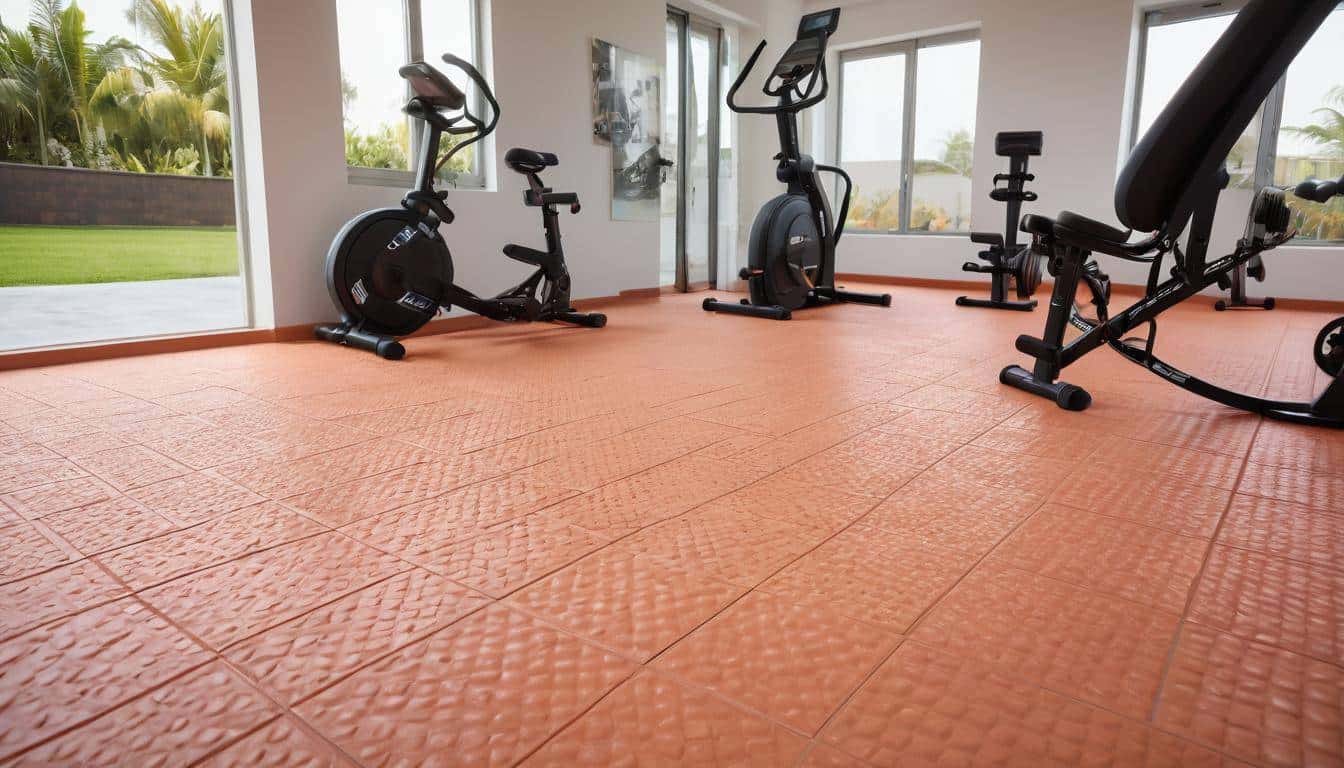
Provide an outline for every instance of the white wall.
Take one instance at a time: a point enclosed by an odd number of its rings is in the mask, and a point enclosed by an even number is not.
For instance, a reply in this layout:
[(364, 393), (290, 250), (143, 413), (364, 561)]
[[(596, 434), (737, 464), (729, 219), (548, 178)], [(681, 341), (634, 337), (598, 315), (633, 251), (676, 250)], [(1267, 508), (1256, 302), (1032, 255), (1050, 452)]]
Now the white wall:
[[(844, 5), (839, 31), (832, 43), (832, 51), (958, 29), (979, 28), (982, 40), (974, 178), (974, 229), (1002, 231), (1004, 210), (988, 198), (994, 174), (1006, 170), (1007, 160), (994, 155), (994, 135), (1000, 131), (1042, 129), (1045, 133), (1044, 155), (1031, 161), (1040, 201), (1024, 210), (1052, 215), (1067, 209), (1115, 224), (1113, 196), (1130, 97), (1135, 38), (1140, 13), (1134, 0), (876, 0)], [(839, 270), (843, 272), (948, 279), (974, 278), (960, 271), (961, 262), (974, 259), (975, 247), (960, 238), (847, 234), (839, 246)], [(1344, 248), (1285, 247), (1267, 256), (1268, 282), (1252, 285), (1256, 294), (1335, 300), (1344, 297), (1344, 274), (1338, 268)], [(1249, 193), (1225, 194), (1214, 240), (1220, 254), (1228, 251), (1241, 230), (1249, 201)], [(1142, 267), (1102, 256), (1102, 266), (1117, 282), (1142, 283), (1147, 273)], [(824, 125), (828, 135), (816, 145), (833, 153), (836, 100), (830, 100)], [(832, 0), (810, 1), (806, 11), (835, 5)]]

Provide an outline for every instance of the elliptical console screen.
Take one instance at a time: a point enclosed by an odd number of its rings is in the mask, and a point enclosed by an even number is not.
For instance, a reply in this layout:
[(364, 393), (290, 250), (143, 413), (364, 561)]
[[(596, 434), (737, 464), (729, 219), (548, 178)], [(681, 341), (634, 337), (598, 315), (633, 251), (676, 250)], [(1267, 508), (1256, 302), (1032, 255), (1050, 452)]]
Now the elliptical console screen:
[(839, 7), (806, 15), (801, 20), (797, 37), (801, 39), (805, 37), (818, 36), (829, 37), (837, 30), (840, 11)]

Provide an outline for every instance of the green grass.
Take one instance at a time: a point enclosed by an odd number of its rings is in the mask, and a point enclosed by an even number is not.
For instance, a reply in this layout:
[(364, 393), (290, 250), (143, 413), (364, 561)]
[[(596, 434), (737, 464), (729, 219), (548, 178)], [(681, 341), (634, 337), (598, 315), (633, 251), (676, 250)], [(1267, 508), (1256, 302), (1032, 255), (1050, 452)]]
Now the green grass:
[(0, 287), (77, 284), (239, 275), (236, 229), (211, 227), (18, 226), (0, 225)]

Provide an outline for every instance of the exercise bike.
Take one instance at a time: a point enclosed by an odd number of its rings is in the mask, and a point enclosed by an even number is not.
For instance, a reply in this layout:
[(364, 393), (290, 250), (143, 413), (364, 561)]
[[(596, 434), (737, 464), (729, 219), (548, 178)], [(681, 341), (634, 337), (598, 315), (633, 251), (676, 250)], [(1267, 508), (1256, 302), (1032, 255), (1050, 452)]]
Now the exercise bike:
[[(956, 299), (957, 306), (1032, 311), (1038, 304), (1032, 297), (1042, 280), (1042, 261), (1029, 244), (1018, 245), (1018, 223), (1023, 202), (1036, 202), (1037, 194), (1025, 189), (1026, 183), (1036, 179), (1028, 170), (1030, 156), (1038, 156), (1042, 153), (1043, 135), (1040, 131), (1025, 132), (1003, 132), (996, 135), (996, 154), (1010, 158), (1010, 173), (995, 175), (991, 199), (1006, 203), (1007, 222), (1004, 234), (977, 232), (970, 235), (972, 243), (989, 246), (977, 256), (987, 264), (964, 262), (963, 271), (991, 275), (991, 298), (979, 299), (963, 296)], [(1014, 287), (1019, 301), (1007, 299), (1010, 287)], [(1005, 187), (996, 186), (1001, 182), (1006, 182)]]
[[(540, 172), (559, 163), (555, 155), (516, 147), (505, 154), (505, 165), (527, 178), (524, 205), (541, 208), (548, 250), (541, 251), (514, 244), (503, 247), (505, 256), (537, 268), (525, 281), (491, 298), (484, 298), (454, 284), (452, 257), (438, 227), (454, 222), (454, 213), (446, 206), (447, 191), (434, 190), (435, 175), (456, 155), (495, 131), (500, 108), (488, 84), (471, 64), (448, 53), (442, 59), (465, 72), (490, 106), (488, 121), (472, 113), (463, 92), (441, 72), (425, 62), (415, 62), (398, 70), (414, 92), (404, 111), (426, 125), (418, 155), (415, 189), (405, 194), (400, 207), (369, 211), (348, 222), (337, 235), (326, 258), (327, 289), (343, 318), (339, 324), (318, 326), (316, 338), (366, 350), (391, 361), (403, 358), (406, 350), (396, 337), (409, 335), (454, 305), (493, 320), (507, 322), (560, 321), (598, 329), (606, 324), (605, 314), (578, 312), (570, 306), (571, 280), (562, 250), (558, 206), (567, 205), (573, 215), (581, 211), (577, 194), (556, 192), (542, 184)], [(464, 137), (441, 158), (438, 154), (443, 134)]]
[[(808, 14), (800, 22), (797, 37), (776, 64), (762, 91), (779, 102), (773, 107), (739, 106), (735, 97), (767, 45), (761, 41), (727, 94), (727, 105), (736, 113), (775, 115), (781, 146), (776, 174), (779, 181), (787, 185), (787, 192), (766, 203), (757, 215), (750, 235), (748, 265), (738, 275), (748, 283), (750, 298), (735, 304), (708, 297), (702, 304), (706, 311), (737, 314), (788, 321), (796, 309), (846, 302), (891, 306), (891, 296), (850, 292), (835, 286), (835, 249), (843, 232), (852, 190), (852, 179), (839, 167), (819, 164), (799, 150), (798, 113), (825, 101), (829, 86), (825, 63), (827, 40), (837, 30), (840, 8)], [(834, 218), (818, 172), (830, 172), (844, 181), (845, 190), (838, 218)]]

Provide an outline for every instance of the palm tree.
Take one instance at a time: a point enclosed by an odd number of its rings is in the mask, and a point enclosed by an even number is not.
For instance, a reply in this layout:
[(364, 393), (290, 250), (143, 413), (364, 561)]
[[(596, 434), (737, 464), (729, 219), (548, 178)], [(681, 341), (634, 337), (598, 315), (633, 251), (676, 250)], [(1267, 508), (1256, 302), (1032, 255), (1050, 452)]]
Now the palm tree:
[(33, 39), (28, 32), (9, 28), (0, 23), (0, 116), (13, 136), (30, 130), (36, 135), (39, 157), (43, 166), (48, 163), (47, 142), (50, 119), (46, 84), (50, 79), (48, 62), (40, 56)]
[[(1328, 91), (1325, 97), (1326, 106), (1315, 109), (1312, 113), (1324, 119), (1320, 123), (1299, 127), (1286, 127), (1285, 130), (1324, 146), (1331, 157), (1344, 158), (1344, 111), (1344, 85), (1336, 85)], [(1334, 108), (1332, 104), (1341, 108)]]
[[(1283, 129), (1321, 146), (1326, 169), (1337, 173), (1339, 163), (1344, 160), (1344, 110), (1344, 85), (1336, 85), (1328, 91), (1325, 97), (1325, 105), (1312, 112), (1321, 122), (1299, 127), (1286, 127)], [(1302, 231), (1312, 231), (1317, 239), (1335, 239), (1344, 234), (1344, 204), (1338, 198), (1326, 204), (1306, 204), (1299, 201), (1296, 205), (1299, 214), (1298, 229)]]
[[(136, 23), (142, 25), (168, 55), (158, 55), (142, 48), (140, 54), (148, 71), (158, 81), (149, 93), (139, 93), (139, 100), (150, 123), (172, 132), (179, 128), (190, 127), (178, 135), (197, 135), (206, 177), (215, 175), (209, 142), (227, 142), (230, 130), (228, 91), (224, 42), (223, 18), (218, 14), (207, 14), (197, 5), (186, 11), (163, 0), (136, 0), (128, 14)], [(138, 87), (131, 74), (123, 72), (111, 86)], [(141, 85), (149, 85), (141, 72)]]

